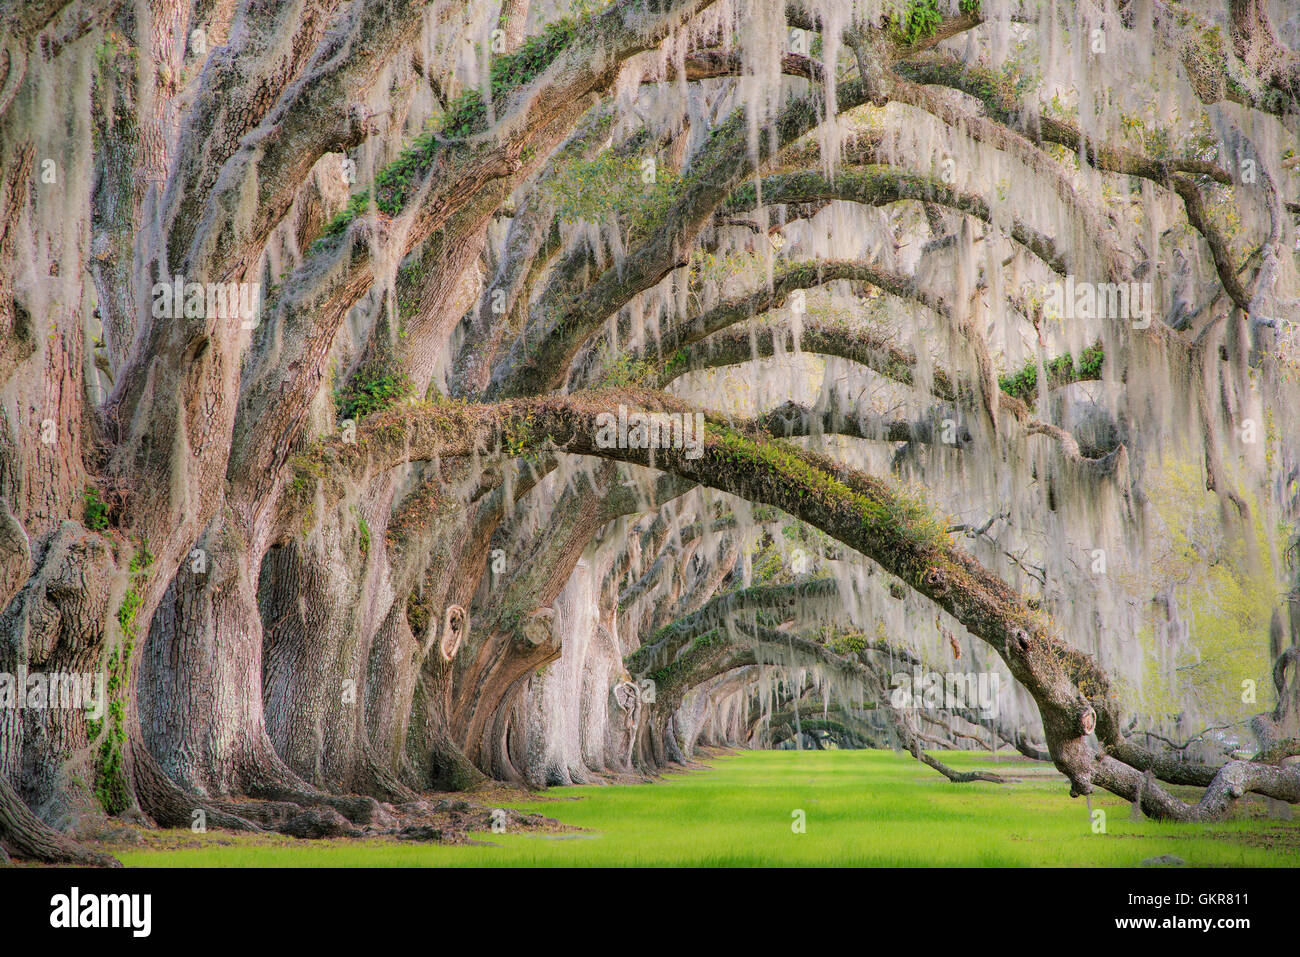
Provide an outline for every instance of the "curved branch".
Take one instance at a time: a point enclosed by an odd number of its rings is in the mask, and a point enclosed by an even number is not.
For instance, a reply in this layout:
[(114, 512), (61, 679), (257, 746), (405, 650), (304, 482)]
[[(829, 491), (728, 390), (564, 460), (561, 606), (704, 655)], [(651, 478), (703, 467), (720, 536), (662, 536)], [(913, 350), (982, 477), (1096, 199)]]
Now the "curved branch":
[[(987, 202), (977, 194), (960, 191), (929, 177), (887, 165), (870, 165), (858, 167), (840, 167), (832, 177), (810, 170), (779, 174), (764, 178), (761, 185), (762, 198), (765, 205), (808, 203), (835, 200), (878, 206), (909, 200), (946, 206), (990, 225), (998, 225), (997, 218)], [(1052, 238), (1036, 230), (1013, 215), (1010, 219), (1010, 237), (1040, 259), (1057, 274), (1066, 275), (1068, 264)], [(758, 193), (752, 184), (744, 184), (721, 209), (725, 213), (747, 211), (755, 207)]]

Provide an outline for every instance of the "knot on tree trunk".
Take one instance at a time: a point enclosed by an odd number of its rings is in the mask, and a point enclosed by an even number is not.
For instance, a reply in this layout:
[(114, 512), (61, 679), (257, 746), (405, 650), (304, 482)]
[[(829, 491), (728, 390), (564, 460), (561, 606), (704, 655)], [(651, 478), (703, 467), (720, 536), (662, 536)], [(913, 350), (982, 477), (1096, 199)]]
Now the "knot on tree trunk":
[(936, 568), (931, 568), (924, 573), (923, 579), (923, 583), (929, 591), (932, 598), (940, 597), (947, 593), (946, 581), (942, 572)]
[(1095, 710), (1090, 707), (1086, 707), (1080, 714), (1078, 718), (1078, 728), (1081, 735), (1087, 735), (1092, 734), (1096, 727), (1097, 717)]
[(452, 604), (446, 608), (442, 637), (439, 643), (439, 652), (444, 661), (449, 661), (454, 658), (469, 630), (469, 621), (468, 614), (462, 606)]
[(534, 610), (522, 626), (520, 630), (523, 638), (529, 645), (538, 646), (551, 642), (553, 636), (554, 610), (548, 606)]

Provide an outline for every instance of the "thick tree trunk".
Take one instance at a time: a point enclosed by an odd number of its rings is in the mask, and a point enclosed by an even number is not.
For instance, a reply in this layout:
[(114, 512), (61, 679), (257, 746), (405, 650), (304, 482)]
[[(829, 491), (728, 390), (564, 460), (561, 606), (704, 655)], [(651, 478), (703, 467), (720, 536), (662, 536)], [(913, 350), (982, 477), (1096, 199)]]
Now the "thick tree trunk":
[(303, 782), (278, 758), (268, 734), (262, 705), (263, 667), (262, 625), (257, 602), (256, 570), (245, 551), (232, 548), (222, 538), (236, 534), (230, 525), (222, 525), (200, 539), (198, 546), (206, 554), (207, 572), (196, 573), (189, 562), (182, 564), (154, 617), (141, 669), (140, 693), (147, 745), (166, 773), (185, 788), (203, 797), (240, 793), (273, 793), (306, 788)]

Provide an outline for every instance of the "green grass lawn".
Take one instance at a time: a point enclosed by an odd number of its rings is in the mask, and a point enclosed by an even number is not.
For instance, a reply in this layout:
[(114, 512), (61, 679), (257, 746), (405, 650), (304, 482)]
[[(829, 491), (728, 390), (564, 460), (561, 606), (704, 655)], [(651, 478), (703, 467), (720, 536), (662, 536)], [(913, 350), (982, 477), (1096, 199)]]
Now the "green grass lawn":
[[(1129, 804), (1108, 796), (1094, 796), (1092, 808), (1105, 810), (1105, 833), (1095, 833), (1085, 800), (1069, 798), (1065, 779), (1048, 767), (1023, 760), (968, 752), (946, 754), (943, 759), (956, 768), (985, 767), (1016, 776), (1013, 784), (952, 784), (906, 755), (880, 751), (754, 751), (712, 758), (709, 768), (670, 774), (654, 784), (555, 788), (539, 799), (508, 802), (587, 830), (562, 834), (476, 834), (494, 846), (444, 846), (388, 841), (295, 841), (281, 837), (201, 836), (202, 846), (163, 849), (113, 848), (127, 866), (528, 866), (611, 865), (674, 866), (851, 865), (878, 866), (1137, 866), (1142, 860), (1170, 853), (1195, 866), (1300, 866), (1300, 822), (1264, 818), (1261, 805), (1245, 805), (1234, 820), (1214, 825), (1176, 825), (1130, 820)], [(793, 833), (795, 810), (805, 812), (806, 832)], [(171, 832), (172, 843), (196, 843), (188, 832)]]

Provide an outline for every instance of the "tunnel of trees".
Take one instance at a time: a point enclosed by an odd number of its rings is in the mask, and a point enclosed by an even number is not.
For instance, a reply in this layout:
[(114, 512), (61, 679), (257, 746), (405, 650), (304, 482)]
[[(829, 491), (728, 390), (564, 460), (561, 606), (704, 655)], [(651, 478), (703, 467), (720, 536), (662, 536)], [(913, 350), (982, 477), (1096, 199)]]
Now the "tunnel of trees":
[[(342, 834), (393, 828), (432, 791), (465, 790), (487, 779), (532, 786), (643, 778), (708, 746), (900, 748), (954, 781), (998, 777), (949, 769), (945, 749), (1006, 747), (1056, 766), (1078, 797), (1102, 788), (1161, 820), (1214, 821), (1246, 794), (1300, 803), (1300, 617), (1296, 573), (1300, 383), (1300, 13), (1284, 0), (435, 0), (3, 0), (0, 25), (0, 674), (104, 675), (104, 709), (41, 706), (17, 676), (0, 689), (0, 848), (18, 859), (112, 864), (83, 839), (106, 815), (161, 825)], [(992, 695), (900, 704), (900, 680), (934, 673)]]

